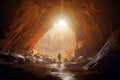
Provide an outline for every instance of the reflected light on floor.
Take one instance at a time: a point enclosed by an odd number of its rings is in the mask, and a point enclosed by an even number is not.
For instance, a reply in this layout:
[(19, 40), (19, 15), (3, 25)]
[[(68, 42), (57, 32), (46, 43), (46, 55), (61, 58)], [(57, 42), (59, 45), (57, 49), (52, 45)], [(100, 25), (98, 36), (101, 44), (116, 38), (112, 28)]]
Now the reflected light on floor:
[[(52, 75), (57, 76), (61, 78), (63, 80), (75, 80), (75, 76), (74, 78), (75, 74), (71, 73), (72, 72), (67, 71), (65, 66), (63, 62), (61, 65), (55, 64), (49, 64), (48, 66), (51, 70), (48, 72)], [(54, 68), (55, 71), (53, 71)]]

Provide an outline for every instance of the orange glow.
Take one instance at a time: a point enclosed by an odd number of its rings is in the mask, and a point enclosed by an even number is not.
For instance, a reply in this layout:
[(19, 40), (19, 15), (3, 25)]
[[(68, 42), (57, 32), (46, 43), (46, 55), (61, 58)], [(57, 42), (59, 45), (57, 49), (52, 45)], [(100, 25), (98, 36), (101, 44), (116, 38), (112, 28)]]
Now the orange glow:
[(71, 50), (75, 49), (76, 45), (75, 38), (75, 34), (70, 27), (67, 21), (65, 20), (67, 19), (61, 18), (63, 19), (58, 19), (54, 24), (52, 28), (39, 40), (35, 47), (35, 49), (39, 50), (37, 51), (42, 51), (43, 53), (51, 56), (55, 58), (56, 60), (57, 58), (58, 53), (61, 53), (62, 59), (63, 60), (66, 58), (70, 51), (73, 51)]

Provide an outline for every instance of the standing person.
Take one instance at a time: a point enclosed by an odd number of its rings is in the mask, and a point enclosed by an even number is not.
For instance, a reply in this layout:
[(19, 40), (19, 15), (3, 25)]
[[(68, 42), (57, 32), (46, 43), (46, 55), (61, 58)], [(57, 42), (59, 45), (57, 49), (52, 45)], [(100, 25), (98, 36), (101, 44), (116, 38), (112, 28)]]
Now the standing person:
[(61, 64), (61, 54), (59, 52), (58, 57), (58, 64)]

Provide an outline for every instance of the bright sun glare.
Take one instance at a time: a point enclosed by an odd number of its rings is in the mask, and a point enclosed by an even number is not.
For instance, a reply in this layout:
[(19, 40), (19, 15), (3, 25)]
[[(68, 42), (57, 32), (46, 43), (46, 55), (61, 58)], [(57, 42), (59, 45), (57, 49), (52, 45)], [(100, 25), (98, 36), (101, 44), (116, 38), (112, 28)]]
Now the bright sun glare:
[(54, 25), (55, 28), (60, 31), (64, 31), (68, 29), (68, 24), (65, 19), (61, 19), (57, 21)]
[(69, 54), (73, 53), (74, 48), (75, 50), (76, 45), (75, 38), (75, 34), (72, 30), (66, 19), (62, 18), (60, 19), (59, 19), (54, 23), (52, 28), (39, 40), (35, 47), (35, 49), (39, 51), (43, 54), (47, 54), (55, 58), (56, 60), (57, 58), (58, 53), (61, 53), (62, 59), (63, 60), (67, 57), (71, 56), (67, 54), (69, 53)]

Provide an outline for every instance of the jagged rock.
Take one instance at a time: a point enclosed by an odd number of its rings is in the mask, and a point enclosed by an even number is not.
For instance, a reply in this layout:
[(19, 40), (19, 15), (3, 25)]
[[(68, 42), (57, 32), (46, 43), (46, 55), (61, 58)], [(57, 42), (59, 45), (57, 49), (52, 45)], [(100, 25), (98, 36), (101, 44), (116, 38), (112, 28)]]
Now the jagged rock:
[(25, 57), (21, 55), (16, 53), (12, 53), (10, 56), (15, 60), (13, 61), (20, 63), (21, 64), (25, 62)]
[(95, 56), (88, 64), (83, 67), (85, 70), (93, 70), (97, 71), (96, 70), (98, 71), (110, 73), (115, 74), (120, 71), (120, 38), (119, 33), (120, 35), (120, 29), (119, 29), (115, 31), (111, 33), (111, 34), (107, 41), (103, 47)]

